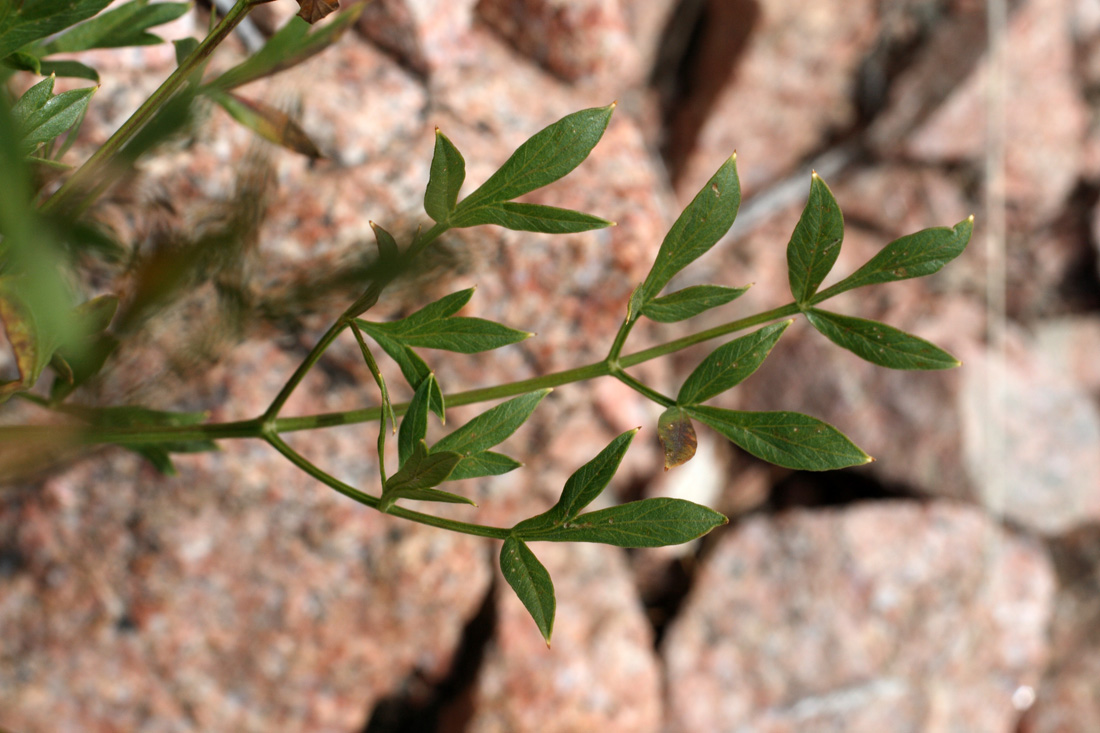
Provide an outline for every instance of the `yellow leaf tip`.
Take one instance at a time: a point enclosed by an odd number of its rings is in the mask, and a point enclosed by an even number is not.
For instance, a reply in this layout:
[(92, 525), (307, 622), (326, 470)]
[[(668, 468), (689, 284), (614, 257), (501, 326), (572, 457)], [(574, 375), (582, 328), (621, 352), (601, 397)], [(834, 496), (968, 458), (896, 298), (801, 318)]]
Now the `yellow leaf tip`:
[(975, 219), (974, 213), (968, 216), (967, 222), (973, 223)]

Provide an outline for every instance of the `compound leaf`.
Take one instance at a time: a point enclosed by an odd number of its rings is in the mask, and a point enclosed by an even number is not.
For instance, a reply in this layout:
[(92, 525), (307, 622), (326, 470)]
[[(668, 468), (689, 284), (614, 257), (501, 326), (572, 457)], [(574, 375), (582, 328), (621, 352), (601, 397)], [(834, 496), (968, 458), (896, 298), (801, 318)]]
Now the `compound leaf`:
[(511, 202), (503, 202), (472, 209), (458, 216), (452, 221), (452, 225), (459, 228), (485, 224), (496, 225), (510, 230), (557, 234), (575, 233), (612, 226), (614, 223), (586, 213), (543, 205)]
[(697, 437), (691, 420), (682, 407), (674, 406), (665, 410), (658, 419), (658, 438), (663, 448), (665, 457), (665, 470), (684, 464), (695, 455), (697, 448)]
[(271, 37), (261, 49), (240, 64), (228, 70), (208, 85), (228, 90), (297, 65), (326, 49), (340, 39), (343, 34), (359, 17), (366, 4), (356, 4), (343, 11), (330, 22), (319, 28), (311, 28), (310, 24), (298, 16), (293, 18)]
[(458, 204), (454, 217), (456, 221), (475, 208), (508, 201), (558, 180), (576, 168), (588, 155), (603, 135), (615, 105), (586, 109), (566, 116), (537, 133), (520, 146), (502, 166), (472, 194)]
[(592, 542), (628, 548), (656, 547), (679, 544), (693, 540), (728, 522), (725, 516), (706, 507), (682, 499), (666, 498), (651, 498), (580, 515), (558, 527), (524, 533), (524, 539), (531, 541)]
[(35, 41), (59, 32), (95, 15), (109, 4), (111, 0), (25, 0), (21, 3), (7, 2), (0, 4), (0, 59)]
[(24, 154), (29, 154), (39, 145), (49, 142), (71, 128), (83, 116), (91, 96), (96, 91), (96, 87), (77, 89), (53, 95), (54, 77), (49, 77), (27, 90), (12, 108), (21, 141), (21, 149)]
[(813, 308), (804, 312), (812, 326), (834, 343), (877, 365), (894, 369), (921, 370), (935, 370), (953, 368), (961, 364), (956, 358), (933, 344), (918, 337), (876, 321), (847, 316)]
[(503, 577), (519, 598), (538, 627), (544, 639), (549, 647), (553, 627), (556, 605), (553, 585), (549, 573), (523, 541), (514, 537), (509, 537), (503, 543), (499, 560)]
[(454, 145), (437, 127), (434, 153), (431, 165), (429, 181), (425, 193), (424, 204), (425, 210), (432, 219), (438, 222), (445, 222), (455, 208), (458, 194), (465, 178), (465, 162), (463, 157)]
[(186, 13), (190, 6), (184, 3), (158, 3), (150, 5), (147, 0), (134, 0), (110, 10), (74, 27), (45, 44), (42, 48), (42, 55), (77, 52), (97, 48), (111, 48), (159, 44), (164, 40), (146, 31), (150, 28), (170, 22)]
[(712, 428), (752, 455), (779, 466), (799, 470), (818, 471), (831, 470), (864, 464), (872, 460), (837, 429), (825, 422), (803, 414), (791, 412), (742, 412), (706, 406), (687, 407), (688, 413)]
[(744, 294), (750, 287), (732, 288), (713, 285), (699, 285), (682, 289), (665, 296), (650, 300), (641, 307), (641, 313), (653, 321), (667, 323), (682, 321), (700, 314), (708, 310), (728, 303)]
[(685, 381), (678, 394), (677, 403), (681, 405), (690, 405), (703, 402), (737, 385), (758, 369), (786, 329), (794, 321), (789, 320), (768, 326), (719, 347), (704, 359)]
[(551, 390), (547, 389), (519, 396), (494, 407), (471, 420), (440, 440), (432, 447), (432, 451), (452, 451), (464, 457), (483, 452), (503, 441), (518, 429), (530, 416), (541, 401)]
[(619, 435), (594, 458), (575, 471), (566, 482), (561, 495), (556, 504), (544, 513), (520, 522), (514, 529), (519, 532), (535, 529), (555, 528), (576, 517), (579, 512), (601, 494), (616, 472), (638, 429), (636, 428)]
[(811, 302), (816, 303), (839, 293), (868, 285), (895, 281), (928, 275), (937, 272), (964, 251), (973, 231), (973, 216), (951, 227), (938, 227), (926, 229), (893, 241), (853, 274), (814, 297)]
[(642, 286), (640, 295), (643, 304), (654, 299), (674, 275), (706, 252), (722, 238), (733, 224), (740, 204), (740, 190), (736, 167), (736, 155), (733, 155), (722, 165), (682, 213), (664, 239), (652, 268)]
[(842, 213), (831, 191), (815, 171), (812, 175), (810, 194), (806, 205), (789, 241), (787, 251), (788, 275), (791, 291), (796, 301), (801, 304), (809, 300), (833, 267), (840, 253), (844, 227)]

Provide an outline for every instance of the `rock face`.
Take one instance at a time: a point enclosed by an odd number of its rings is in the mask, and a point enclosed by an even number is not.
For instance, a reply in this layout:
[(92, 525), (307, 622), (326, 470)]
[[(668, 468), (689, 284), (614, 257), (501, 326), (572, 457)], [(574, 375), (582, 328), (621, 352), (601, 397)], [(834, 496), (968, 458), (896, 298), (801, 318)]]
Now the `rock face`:
[[(1098, 409), (1100, 116), (1100, 13), (1092, 0), (1024, 0), (1010, 5), (1006, 77), (1007, 361), (987, 345), (987, 222), (985, 164), (986, 6), (966, 0), (908, 0), (904, 3), (758, 0), (375, 0), (334, 49), (239, 92), (291, 112), (327, 157), (312, 162), (266, 147), (215, 108), (179, 143), (166, 144), (97, 214), (135, 248), (124, 264), (100, 263), (88, 278), (89, 296), (120, 284), (129, 337), (99, 384), (78, 399), (200, 411), (225, 422), (259, 415), (322, 330), (360, 288), (374, 248), (371, 220), (408, 242), (420, 223), (436, 126), (465, 154), (469, 194), (528, 136), (574, 110), (620, 102), (602, 142), (580, 169), (527, 201), (579, 209), (617, 222), (617, 227), (562, 237), (484, 228), (448, 232), (417, 272), (394, 284), (370, 317), (389, 320), (461, 288), (479, 287), (465, 312), (538, 334), (488, 356), (423, 353), (448, 393), (599, 362), (676, 213), (735, 148), (745, 197), (734, 233), (672, 284), (756, 285), (743, 298), (682, 325), (638, 324), (626, 353), (788, 302), (785, 245), (803, 208), (812, 158), (846, 212), (846, 237), (829, 284), (852, 272), (897, 236), (977, 215), (972, 247), (936, 277), (855, 291), (827, 305), (841, 313), (882, 320), (941, 345), (965, 363), (953, 372), (903, 373), (872, 367), (796, 322), (759, 372), (713, 403), (743, 410), (800, 410), (837, 424), (878, 461), (840, 477), (921, 499), (779, 512), (816, 477), (764, 466), (701, 425), (695, 461), (665, 475), (654, 428), (660, 409), (617, 380), (560, 386), (501, 450), (527, 463), (512, 475), (454, 485), (481, 505), (440, 510), (448, 516), (505, 526), (549, 507), (570, 474), (620, 432), (643, 426), (602, 504), (654, 495), (691, 498), (732, 514), (735, 524), (696, 544), (628, 555), (602, 546), (535, 545), (559, 592), (553, 649), (495, 573), (494, 543), (397, 521), (361, 507), (309, 479), (260, 443), (227, 441), (219, 453), (175, 456), (179, 477), (162, 478), (137, 456), (107, 448), (0, 494), (0, 727), (14, 730), (141, 731), (383, 731), (389, 700), (423, 701), (436, 731), (806, 731), (1093, 731), (1099, 724), (1095, 622), (1100, 616)], [(104, 78), (70, 162), (102, 142), (176, 65), (171, 46), (91, 53)], [(177, 235), (205, 230), (249, 213), (228, 267), (187, 278), (160, 312), (142, 314), (132, 271), (174, 258)], [(338, 340), (287, 405), (288, 416), (374, 406), (378, 395), (353, 340)], [(375, 425), (290, 434), (292, 446), (347, 483), (376, 491)], [(708, 342), (629, 371), (669, 395), (716, 343)], [(445, 428), (431, 421), (433, 441), (485, 407), (451, 407)], [(475, 669), (466, 669), (471, 623), (486, 634)], [(170, 35), (200, 35), (206, 19), (188, 14)], [(212, 71), (242, 58), (233, 40), (212, 59)], [(395, 364), (381, 360), (397, 399), (409, 398)], [(999, 378), (1010, 388), (998, 413), (984, 401)], [(988, 453), (988, 429), (1004, 432), (1005, 455)], [(285, 19), (295, 3), (261, 7)], [(676, 92), (667, 100), (654, 88), (671, 79)]]
[[(6, 495), (0, 506), (0, 531), (6, 560), (0, 583), (0, 705), (4, 726), (16, 730), (358, 730), (373, 705), (415, 676), (437, 681), (447, 674), (464, 625), (489, 588), (487, 545), (480, 541), (399, 522), (344, 500), (254, 444), (233, 442), (221, 452), (179, 461), (180, 476), (162, 479), (144, 461), (114, 449), (57, 474), (35, 488)], [(363, 429), (296, 437), (295, 447), (350, 482), (369, 486), (374, 463), (359, 448), (373, 440)], [(263, 361), (275, 373), (293, 364), (286, 352), (254, 346), (246, 359), (235, 359), (210, 378), (237, 397), (263, 396), (250, 368)], [(320, 381), (298, 401), (318, 406), (349, 389)]]
[(661, 731), (662, 709), (659, 665), (653, 649), (652, 632), (636, 600), (635, 591), (621, 551), (607, 546), (543, 544), (533, 548), (557, 582), (555, 587), (560, 598), (551, 649), (546, 649), (525, 609), (511, 592), (504, 588), (498, 608), (499, 620), (494, 642), (490, 645), (473, 696), (474, 714), (464, 729), (473, 733), (603, 730), (635, 732)]
[(729, 81), (707, 77), (716, 70), (710, 65), (690, 70), (690, 80), (702, 86), (718, 84), (717, 88), (683, 104), (672, 118), (677, 163), (682, 166), (677, 179), (677, 192), (685, 205), (712, 174), (719, 162), (738, 148), (756, 162), (742, 173), (742, 185), (750, 191), (790, 173), (797, 162), (821, 146), (829, 130), (852, 124), (856, 111), (850, 91), (859, 59), (869, 51), (878, 31), (874, 1), (828, 2), (770, 0), (728, 3), (717, 0), (708, 3), (704, 15), (699, 56), (703, 65), (718, 62)]
[(1011, 697), (1020, 686), (1036, 684), (1046, 661), (1045, 631), (1054, 587), (1053, 572), (1045, 553), (1033, 542), (1009, 535), (976, 511), (959, 506), (897, 502), (850, 508), (841, 512), (795, 512), (772, 519), (753, 519), (727, 533), (706, 559), (683, 609), (662, 646), (668, 677), (669, 729), (674, 731), (921, 730), (1011, 731), (1017, 715)]

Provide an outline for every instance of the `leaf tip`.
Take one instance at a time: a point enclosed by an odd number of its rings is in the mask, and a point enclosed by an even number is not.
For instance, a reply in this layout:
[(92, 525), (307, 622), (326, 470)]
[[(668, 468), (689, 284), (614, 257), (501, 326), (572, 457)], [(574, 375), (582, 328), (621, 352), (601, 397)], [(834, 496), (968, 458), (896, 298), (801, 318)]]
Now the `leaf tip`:
[(967, 218), (966, 222), (967, 220), (970, 224), (974, 224), (975, 218), (974, 214), (972, 214)]
[(814, 180), (819, 180), (820, 178), (819, 174), (817, 173), (815, 169), (812, 170), (811, 178)]

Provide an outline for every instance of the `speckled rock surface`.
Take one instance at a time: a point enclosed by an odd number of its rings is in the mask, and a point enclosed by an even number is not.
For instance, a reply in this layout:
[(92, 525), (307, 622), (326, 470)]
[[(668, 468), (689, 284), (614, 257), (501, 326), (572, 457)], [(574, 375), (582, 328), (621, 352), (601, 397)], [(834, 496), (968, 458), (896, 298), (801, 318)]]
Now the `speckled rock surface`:
[(667, 690), (669, 731), (797, 731), (801, 730), (894, 731), (951, 730), (1012, 731), (1017, 714), (1010, 700), (1017, 687), (1036, 684), (1046, 661), (1045, 628), (1050, 615), (1055, 580), (1047, 555), (1036, 543), (1007, 534), (976, 511), (959, 506), (894, 502), (825, 512), (797, 511), (774, 518), (755, 518), (729, 531), (705, 560), (692, 592), (662, 645), (670, 682)]
[[(716, 59), (736, 50), (739, 57), (727, 60), (728, 81), (715, 91), (708, 109), (695, 109), (690, 102), (677, 111), (673, 122), (685, 152), (676, 190), (685, 205), (725, 157), (737, 150), (749, 154), (756, 164), (741, 171), (743, 187), (750, 192), (791, 172), (798, 161), (820, 147), (829, 130), (851, 123), (856, 113), (850, 93), (856, 67), (876, 37), (876, 2), (828, 2), (768, 0), (757, 3), (710, 2), (703, 31)], [(695, 71), (692, 78), (700, 85), (713, 84), (712, 69), (704, 67)]]
[(552, 647), (547, 650), (529, 615), (515, 596), (505, 589), (498, 605), (499, 618), (494, 642), (489, 646), (473, 698), (475, 713), (464, 730), (477, 733), (607, 730), (630, 732), (661, 731), (662, 709), (659, 665), (653, 649), (652, 632), (638, 603), (622, 551), (605, 546), (546, 543), (531, 547), (555, 579), (559, 598)]
[[(600, 505), (647, 496), (683, 496), (730, 513), (735, 525), (690, 546), (627, 554), (603, 547), (534, 546), (555, 577), (560, 612), (552, 651), (498, 578), (493, 545), (389, 520), (327, 491), (258, 443), (229, 441), (221, 453), (176, 456), (180, 477), (162, 479), (136, 457), (108, 449), (0, 492), (0, 726), (13, 731), (402, 730), (721, 730), (725, 722), (696, 717), (725, 710), (747, 730), (1013, 730), (1021, 709), (1035, 703), (1021, 730), (1087, 730), (1095, 715), (1095, 565), (1088, 539), (1095, 530), (1096, 322), (1100, 160), (1095, 1), (1028, 0), (1010, 5), (1008, 239), (1009, 376), (1020, 400), (1008, 423), (1019, 503), (989, 496), (973, 429), (991, 415), (973, 398), (986, 387), (986, 185), (981, 148), (986, 6), (966, 0), (908, 0), (904, 3), (710, 2), (376, 0), (334, 49), (276, 77), (240, 88), (297, 118), (328, 157), (312, 163), (259, 143), (216, 108), (203, 111), (196, 126), (146, 160), (97, 214), (136, 249), (132, 258), (91, 268), (88, 294), (120, 287), (127, 339), (102, 381), (78, 399), (208, 411), (215, 421), (256, 416), (359, 285), (374, 249), (371, 220), (407, 241), (420, 222), (436, 125), (466, 157), (468, 194), (523, 140), (568, 112), (620, 101), (604, 139), (584, 166), (530, 201), (582, 209), (618, 222), (612, 230), (553, 237), (480, 228), (447, 233), (419, 271), (395, 284), (371, 317), (395, 318), (451, 291), (479, 286), (463, 315), (492, 318), (538, 335), (486, 357), (423, 352), (448, 392), (524, 378), (603, 359), (633, 286), (643, 277), (677, 209), (736, 147), (746, 197), (731, 236), (671, 284), (755, 285), (744, 297), (689, 324), (699, 330), (788, 302), (784, 247), (801, 210), (812, 165), (828, 180), (847, 217), (845, 244), (829, 283), (853, 271), (895, 236), (977, 215), (972, 247), (935, 278), (860, 290), (828, 304), (839, 312), (883, 320), (940, 344), (964, 360), (962, 371), (908, 374), (870, 367), (796, 322), (758, 373), (714, 403), (733, 408), (802, 410), (833, 422), (877, 458), (876, 464), (825, 478), (764, 466), (701, 426), (696, 460), (665, 475), (654, 428), (660, 409), (613, 379), (558, 387), (501, 450), (526, 462), (522, 472), (453, 485), (481, 507), (443, 507), (448, 516), (505, 525), (549, 507), (570, 473), (621, 431), (643, 427)], [(89, 154), (174, 67), (168, 45), (90, 54), (104, 78), (70, 162)], [(186, 277), (168, 304), (146, 322), (131, 274), (157, 262), (184, 265), (178, 233), (198, 234), (243, 218), (241, 245), (224, 271)], [(374, 406), (378, 397), (353, 340), (338, 340), (285, 409), (292, 415)], [(292, 445), (346, 482), (374, 490), (374, 426), (291, 434)], [(711, 341), (630, 371), (668, 395), (716, 344)], [(684, 335), (688, 326), (638, 324), (627, 352)], [(433, 440), (485, 408), (465, 405), (429, 427)], [(207, 19), (189, 13), (166, 36), (199, 35)], [(296, 9), (284, 0), (263, 6), (269, 31)], [(243, 58), (236, 37), (213, 58), (212, 72)], [(37, 419), (32, 405), (6, 405), (0, 420)], [(394, 364), (381, 360), (397, 399), (409, 398)], [(425, 709), (386, 723), (394, 699)], [(1055, 554), (1055, 582), (1038, 537)], [(900, 494), (932, 503), (880, 502)]]
[[(399, 522), (352, 503), (323, 488), (255, 442), (233, 442), (219, 453), (179, 460), (180, 476), (164, 480), (139, 458), (112, 449), (53, 476), (41, 484), (6, 495), (0, 506), (0, 534), (10, 566), (0, 579), (0, 724), (17, 731), (206, 730), (268, 731), (274, 729), (349, 731), (362, 727), (373, 704), (415, 674), (436, 680), (446, 675), (463, 626), (480, 604), (489, 584), (488, 547), (480, 541)], [(277, 374), (293, 366), (289, 353), (254, 343), (210, 377), (208, 383), (245, 400), (263, 401)], [(374, 439), (362, 428), (294, 437), (295, 447), (347, 481), (368, 485), (375, 463), (361, 448)], [(318, 380), (297, 399), (299, 405), (333, 406), (347, 397), (349, 388)]]

